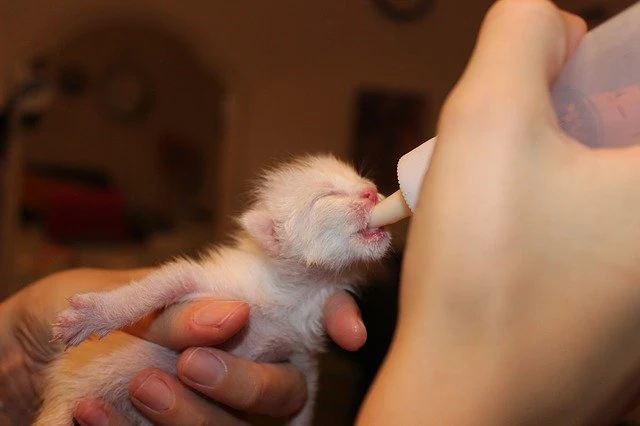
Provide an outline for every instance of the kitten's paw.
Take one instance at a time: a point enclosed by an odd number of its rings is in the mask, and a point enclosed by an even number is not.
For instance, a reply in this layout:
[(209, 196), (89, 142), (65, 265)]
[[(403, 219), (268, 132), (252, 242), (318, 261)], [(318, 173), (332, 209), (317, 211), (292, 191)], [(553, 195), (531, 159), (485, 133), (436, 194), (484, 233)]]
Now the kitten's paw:
[(95, 300), (93, 300), (93, 296), (90, 294), (75, 294), (68, 298), (68, 302), (71, 307), (78, 309), (87, 308), (91, 308), (95, 306)]
[(99, 304), (98, 296), (94, 294), (79, 294), (69, 298), (70, 307), (62, 312), (58, 315), (52, 329), (53, 337), (53, 341), (65, 344), (67, 346), (75, 346), (82, 342), (95, 333), (104, 336), (114, 328), (102, 314)]

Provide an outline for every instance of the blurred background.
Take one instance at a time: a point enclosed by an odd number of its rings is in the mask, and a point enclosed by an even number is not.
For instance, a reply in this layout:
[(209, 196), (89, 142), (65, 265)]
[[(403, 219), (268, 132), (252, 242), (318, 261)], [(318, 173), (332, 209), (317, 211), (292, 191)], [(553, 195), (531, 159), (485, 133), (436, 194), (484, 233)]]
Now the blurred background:
[[(331, 152), (351, 162), (376, 181), (386, 195), (395, 190), (395, 166), (400, 156), (433, 135), (439, 108), (466, 64), (482, 17), (493, 0), (429, 0), (281, 1), (71, 0), (0, 0), (0, 279), (0, 300), (28, 283), (56, 270), (82, 266), (117, 268), (155, 265), (173, 255), (194, 253), (204, 245), (226, 241), (235, 214), (243, 208), (245, 190), (262, 167), (300, 153)], [(386, 351), (394, 327), (398, 276), (406, 224), (394, 226), (395, 250), (382, 273), (359, 300), (370, 332), (366, 347), (352, 355), (334, 348), (324, 357), (317, 424), (351, 424), (358, 405)], [(586, 18), (591, 28), (635, 2), (631, 0), (561, 0), (555, 3)]]

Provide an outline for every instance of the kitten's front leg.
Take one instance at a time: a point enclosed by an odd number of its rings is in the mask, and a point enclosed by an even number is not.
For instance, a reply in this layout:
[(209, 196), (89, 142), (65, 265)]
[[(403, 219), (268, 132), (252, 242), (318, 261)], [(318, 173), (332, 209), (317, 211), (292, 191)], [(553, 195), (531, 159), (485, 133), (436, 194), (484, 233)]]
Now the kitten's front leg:
[(308, 426), (312, 425), (315, 405), (317, 394), (319, 370), (318, 362), (310, 353), (296, 353), (291, 357), (290, 361), (295, 367), (299, 369), (305, 378), (307, 385), (307, 399), (304, 406), (287, 422), (287, 426)]
[(58, 315), (53, 328), (54, 340), (73, 347), (95, 333), (103, 336), (113, 330), (132, 324), (148, 313), (176, 302), (188, 295), (206, 288), (208, 275), (204, 268), (197, 263), (185, 260), (181, 260), (167, 264), (143, 278), (111, 291), (96, 293), (77, 294), (69, 298), (70, 307)]

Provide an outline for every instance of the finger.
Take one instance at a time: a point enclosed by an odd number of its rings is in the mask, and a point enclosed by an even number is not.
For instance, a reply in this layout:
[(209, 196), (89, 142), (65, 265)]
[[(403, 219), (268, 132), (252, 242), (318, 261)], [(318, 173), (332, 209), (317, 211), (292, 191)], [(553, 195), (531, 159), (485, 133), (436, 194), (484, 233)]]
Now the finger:
[[(451, 127), (459, 126), (461, 116), (472, 123), (488, 126), (499, 124), (506, 127), (512, 123), (521, 126), (523, 112), (551, 119), (553, 110), (549, 95), (549, 87), (569, 56), (576, 47), (586, 31), (586, 24), (578, 17), (561, 11), (549, 0), (499, 0), (491, 8), (484, 19), (474, 51), (464, 74), (443, 108), (441, 127), (451, 122)], [(477, 135), (478, 129), (469, 129)]]
[(178, 376), (187, 385), (207, 396), (228, 406), (242, 411), (273, 416), (287, 416), (293, 414), (301, 408), (306, 399), (306, 384), (301, 372), (289, 364), (277, 364), (257, 363), (232, 356), (225, 352), (211, 348), (190, 348), (182, 354), (178, 363)]
[(159, 313), (151, 314), (131, 327), (127, 328), (126, 331), (141, 338), (154, 342), (163, 346), (179, 350), (194, 346), (213, 346), (218, 345), (235, 335), (246, 323), (249, 313), (249, 306), (244, 302), (206, 299), (189, 303), (174, 305)]
[(87, 400), (79, 403), (74, 413), (74, 419), (82, 426), (114, 426), (126, 424), (124, 417), (116, 410), (96, 400)]
[(244, 425), (248, 424), (236, 417), (229, 411), (193, 393), (176, 379), (162, 370), (149, 369), (143, 371), (133, 378), (129, 388), (129, 395), (134, 406), (146, 417), (157, 425)]
[(347, 350), (354, 351), (360, 349), (366, 341), (367, 337), (367, 333), (366, 328), (361, 318), (359, 309), (353, 297), (345, 291), (334, 293), (327, 301), (324, 308), (325, 327), (329, 335), (338, 345)]

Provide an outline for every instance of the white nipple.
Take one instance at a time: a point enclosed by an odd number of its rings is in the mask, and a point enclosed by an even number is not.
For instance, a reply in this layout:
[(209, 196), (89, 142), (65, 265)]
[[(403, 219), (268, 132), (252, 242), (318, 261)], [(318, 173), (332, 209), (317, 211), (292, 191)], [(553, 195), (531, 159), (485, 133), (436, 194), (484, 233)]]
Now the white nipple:
[(374, 228), (395, 223), (411, 215), (411, 210), (406, 203), (400, 189), (375, 206), (371, 213), (369, 221), (369, 227)]
[(370, 216), (369, 227), (374, 228), (391, 224), (410, 216), (415, 209), (424, 177), (428, 168), (436, 141), (436, 137), (434, 137), (403, 156), (399, 160), (397, 168), (397, 173), (400, 189), (378, 204), (373, 208)]

